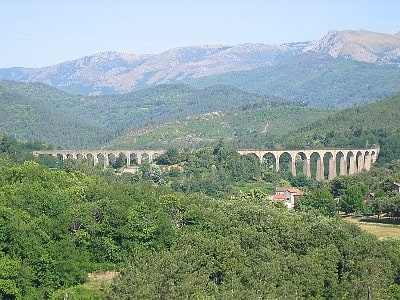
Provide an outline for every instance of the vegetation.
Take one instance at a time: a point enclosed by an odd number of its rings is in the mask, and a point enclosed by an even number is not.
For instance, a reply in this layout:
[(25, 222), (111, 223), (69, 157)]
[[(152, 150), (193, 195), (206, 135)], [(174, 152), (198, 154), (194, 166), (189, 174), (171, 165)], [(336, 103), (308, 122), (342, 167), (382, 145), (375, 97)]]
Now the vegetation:
[(98, 147), (111, 139), (124, 133), (156, 127), (164, 123), (178, 120), (188, 117), (222, 110), (224, 113), (259, 108), (291, 105), (298, 106), (303, 104), (274, 97), (260, 96), (225, 86), (215, 86), (198, 90), (186, 85), (171, 85), (159, 86), (141, 91), (120, 95), (82, 97), (64, 93), (43, 84), (33, 83), (29, 84), (4, 81), (0, 81), (0, 102), (2, 106), (0, 131), (13, 135), (19, 139), (29, 141), (44, 140), (58, 147), (69, 148), (79, 148)]
[(285, 62), (268, 67), (245, 71), (233, 72), (196, 79), (187, 82), (197, 87), (205, 87), (217, 84), (224, 84), (233, 86), (253, 93), (273, 95), (284, 98), (307, 102), (310, 106), (319, 107), (330, 107), (341, 108), (364, 104), (378, 100), (399, 92), (400, 80), (400, 69), (395, 65), (383, 65), (360, 62), (343, 58), (332, 58), (331, 56), (318, 53), (307, 53), (297, 56)]
[[(42, 158), (42, 162), (51, 165), (52, 169), (31, 161), (17, 163), (11, 160), (13, 151), (28, 152), (32, 146), (16, 142), (13, 138), (4, 136), (1, 142), (3, 154), (0, 160), (0, 265), (0, 295), (6, 299), (62, 299), (67, 296), (97, 299), (266, 298), (306, 298), (357, 299), (371, 297), (381, 299), (394, 299), (399, 296), (400, 252), (399, 241), (378, 239), (338, 216), (333, 196), (340, 197), (339, 208), (347, 195), (375, 192), (380, 198), (397, 199), (397, 194), (392, 194), (389, 182), (400, 179), (400, 165), (398, 161), (386, 166), (352, 176), (339, 177), (330, 183), (305, 182), (305, 195), (296, 210), (289, 210), (282, 204), (268, 201), (268, 194), (275, 184), (301, 182), (299, 178), (270, 173), (252, 156), (239, 156), (233, 148), (221, 141), (213, 147), (181, 152), (171, 148), (158, 159), (158, 166), (143, 163), (136, 174), (118, 174), (110, 169), (105, 170), (91, 166), (85, 162), (68, 160), (63, 163)], [(94, 283), (87, 278), (88, 272), (121, 271), (111, 283)], [(261, 183), (270, 188), (262, 191), (248, 186)], [(374, 206), (372, 201), (366, 207), (365, 213)]]
[[(236, 142), (221, 139), (210, 146), (180, 151), (172, 146), (157, 159), (157, 164), (142, 163), (134, 173), (121, 173), (126, 158), (117, 156), (108, 169), (91, 166), (90, 161), (59, 160), (51, 157), (34, 158), (30, 152), (36, 149), (51, 149), (48, 145), (37, 142), (24, 143), (6, 134), (0, 135), (0, 299), (62, 299), (68, 297), (95, 299), (278, 299), (400, 299), (400, 241), (396, 239), (380, 239), (365, 232), (339, 215), (363, 215), (365, 220), (396, 225), (400, 216), (400, 194), (393, 191), (393, 183), (400, 181), (400, 163), (398, 149), (399, 141), (398, 104), (400, 95), (363, 107), (355, 107), (336, 113), (318, 111), (319, 115), (330, 114), (326, 119), (322, 119), (293, 132), (292, 127), (276, 132), (277, 124), (288, 124), (300, 112), (309, 117), (294, 124), (304, 124), (316, 118), (313, 111), (299, 105), (287, 107), (272, 107), (287, 104), (284, 100), (264, 98), (223, 87), (195, 90), (185, 86), (161, 87), (123, 96), (117, 106), (101, 107), (102, 97), (71, 98), (69, 103), (63, 103), (63, 95), (53, 90), (46, 102), (78, 117), (92, 110), (92, 115), (85, 115), (87, 122), (112, 128), (111, 135), (128, 129), (129, 119), (149, 110), (148, 119), (135, 120), (135, 125), (168, 121), (169, 114), (182, 117), (190, 114), (190, 104), (197, 113), (204, 112), (208, 104), (202, 99), (213, 102), (212, 110), (218, 110), (218, 101), (232, 99), (229, 113), (209, 119), (217, 129), (210, 130), (208, 138), (214, 141), (219, 130), (236, 135)], [(234, 145), (284, 147), (363, 146), (381, 144), (380, 166), (351, 176), (340, 176), (331, 181), (317, 182), (301, 174), (294, 177), (286, 172), (273, 173), (253, 155), (239, 156)], [(37, 101), (48, 87), (41, 85), (18, 85), (3, 81), (13, 88), (1, 94), (10, 106), (13, 98)], [(268, 196), (277, 185), (302, 187), (304, 193), (292, 211), (280, 202), (271, 202)], [(112, 282), (96, 282), (88, 279), (88, 273), (104, 271), (121, 272)], [(200, 119), (194, 119), (197, 133), (208, 129)], [(262, 121), (272, 125), (263, 127), (269, 134), (260, 139), (262, 133), (257, 130)], [(251, 132), (238, 133), (239, 124), (246, 124)], [(160, 103), (152, 105), (157, 94)], [(165, 110), (157, 111), (160, 104)], [(281, 115), (288, 117), (279, 121)]]
[[(185, 195), (161, 186), (148, 185), (144, 182), (130, 183), (120, 176), (106, 179), (93, 175), (89, 176), (77, 171), (50, 170), (31, 161), (18, 165), (3, 159), (0, 167), (1, 257), (2, 266), (0, 292), (6, 299), (64, 297), (64, 289), (84, 282), (88, 271), (116, 268), (123, 271), (108, 290), (79, 289), (86, 294), (97, 298), (126, 299), (229, 298), (289, 298), (346, 298), (357, 299), (370, 293), (381, 299), (390, 298), (388, 290), (397, 289), (396, 280), (400, 267), (397, 244), (393, 241), (381, 242), (339, 218), (318, 217), (312, 213), (297, 213), (268, 202), (263, 192), (250, 192), (237, 197), (213, 199), (200, 194)], [(77, 288), (68, 290), (71, 295), (77, 292)]]
[(135, 149), (152, 148), (156, 149), (181, 148), (196, 148), (213, 145), (222, 138), (236, 148), (275, 148), (280, 146), (275, 141), (281, 136), (325, 117), (335, 112), (331, 110), (322, 110), (299, 106), (288, 106), (286, 107), (272, 107), (248, 109), (229, 113), (221, 112), (210, 113), (188, 118), (170, 123), (164, 124), (157, 127), (120, 136), (107, 143), (106, 148), (115, 149)]
[(290, 148), (313, 148), (336, 147), (346, 147), (363, 148), (374, 144), (379, 145), (381, 149), (378, 162), (382, 164), (390, 162), (400, 157), (400, 121), (399, 117), (400, 109), (400, 93), (394, 96), (365, 106), (357, 106), (344, 110), (339, 111), (325, 118), (299, 129), (294, 131), (282, 138), (282, 142), (286, 142), (286, 145)]

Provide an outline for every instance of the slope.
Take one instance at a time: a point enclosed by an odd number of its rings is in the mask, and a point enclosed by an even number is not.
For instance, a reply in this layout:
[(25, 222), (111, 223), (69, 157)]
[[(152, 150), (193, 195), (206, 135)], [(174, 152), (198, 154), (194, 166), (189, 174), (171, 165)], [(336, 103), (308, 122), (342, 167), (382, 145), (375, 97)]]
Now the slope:
[(376, 101), (400, 91), (400, 68), (395, 65), (381, 65), (361, 62), (340, 57), (334, 58), (326, 54), (310, 52), (298, 56), (285, 62), (268, 67), (253, 70), (227, 73), (219, 75), (210, 76), (188, 81), (192, 85), (199, 88), (217, 84), (228, 84), (250, 92), (272, 95), (288, 99), (294, 99), (307, 102), (312, 106), (323, 107), (335, 107), (339, 108)]
[(0, 132), (5, 132), (14, 136), (19, 139), (27, 141), (44, 141), (52, 144), (58, 147), (71, 147), (78, 148), (94, 146), (105, 140), (111, 136), (111, 132), (103, 127), (99, 126), (76, 117), (65, 108), (73, 105), (75, 101), (67, 101), (73, 98), (50, 87), (40, 84), (23, 84), (4, 81), (0, 81), (0, 104), (2, 108), (0, 111)]
[(289, 147), (363, 147), (373, 144), (377, 144), (381, 147), (381, 151), (379, 161), (383, 163), (400, 158), (400, 94), (396, 95), (374, 103), (363, 106), (357, 106), (339, 111), (327, 117), (292, 132), (281, 140)]
[(157, 149), (162, 148), (166, 149), (172, 147), (180, 149), (185, 148), (194, 148), (202, 146), (211, 145), (222, 139), (238, 148), (272, 148), (276, 146), (274, 141), (283, 135), (289, 132), (333, 113), (333, 111), (297, 106), (292, 104), (291, 106), (253, 108), (244, 110), (228, 112), (217, 111), (210, 113), (189, 117), (157, 126), (131, 132), (116, 138), (108, 143), (105, 147), (111, 149), (139, 149), (147, 147)]
[(5, 81), (0, 81), (1, 100), (2, 106), (0, 130), (24, 140), (30, 140), (39, 139), (58, 147), (81, 148), (99, 146), (114, 136), (145, 127), (152, 127), (187, 117), (217, 111), (228, 112), (256, 107), (268, 107), (289, 104), (289, 101), (274, 97), (260, 96), (225, 86), (215, 86), (202, 89), (195, 89), (187, 85), (162, 85), (148, 89), (120, 95), (104, 96), (75, 96), (62, 92), (43, 84), (34, 83), (30, 84)]

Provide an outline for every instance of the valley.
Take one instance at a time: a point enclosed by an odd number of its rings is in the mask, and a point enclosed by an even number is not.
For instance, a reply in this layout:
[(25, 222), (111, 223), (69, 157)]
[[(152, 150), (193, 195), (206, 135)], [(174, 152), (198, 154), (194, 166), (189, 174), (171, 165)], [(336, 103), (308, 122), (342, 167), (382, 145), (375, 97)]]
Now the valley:
[(174, 48), (159, 54), (138, 54), (105, 52), (41, 68), (9, 68), (0, 70), (0, 299), (366, 299), (400, 299), (400, 248), (399, 231), (400, 199), (400, 35), (359, 30), (329, 31), (318, 40), (270, 45), (265, 44), (211, 45)]

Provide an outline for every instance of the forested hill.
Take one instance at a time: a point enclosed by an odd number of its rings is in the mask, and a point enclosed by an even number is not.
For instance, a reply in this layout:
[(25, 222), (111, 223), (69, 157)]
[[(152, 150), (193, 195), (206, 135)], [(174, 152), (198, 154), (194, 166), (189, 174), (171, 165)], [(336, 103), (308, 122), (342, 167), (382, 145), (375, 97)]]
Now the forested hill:
[(76, 109), (79, 109), (76, 104), (77, 97), (66, 94), (43, 84), (25, 84), (6, 81), (0, 81), (0, 132), (7, 133), (14, 136), (18, 139), (28, 141), (45, 141), (56, 146), (71, 147), (78, 148), (96, 145), (100, 142), (109, 139), (111, 131), (100, 125), (79, 117), (72, 112)]
[(189, 83), (199, 88), (217, 84), (225, 84), (235, 86), (246, 91), (277, 96), (288, 99), (294, 99), (307, 102), (312, 106), (325, 107), (349, 107), (356, 104), (363, 104), (375, 101), (400, 92), (400, 68), (395, 65), (374, 64), (347, 59), (342, 57), (334, 58), (326, 54), (310, 52), (302, 54), (282, 63), (266, 67), (245, 71), (233, 72), (190, 80)]
[(103, 96), (89, 96), (85, 97), (67, 94), (46, 85), (37, 83), (19, 83), (8, 81), (0, 81), (0, 102), (2, 109), (0, 113), (0, 132), (5, 132), (20, 139), (29, 141), (40, 140), (58, 147), (69, 148), (76, 148), (97, 147), (114, 137), (126, 132), (146, 127), (153, 127), (166, 122), (175, 121), (181, 118), (217, 111), (224, 111), (247, 110), (255, 108), (299, 104), (275, 97), (260, 96), (227, 86), (214, 86), (201, 89), (196, 89), (186, 85), (163, 85), (140, 91), (121, 95)]
[(378, 144), (381, 148), (381, 153), (379, 159), (381, 163), (400, 158), (400, 93), (384, 100), (363, 106), (357, 106), (339, 111), (329, 116), (297, 130), (284, 137), (283, 140), (289, 147), (362, 147), (373, 144)]

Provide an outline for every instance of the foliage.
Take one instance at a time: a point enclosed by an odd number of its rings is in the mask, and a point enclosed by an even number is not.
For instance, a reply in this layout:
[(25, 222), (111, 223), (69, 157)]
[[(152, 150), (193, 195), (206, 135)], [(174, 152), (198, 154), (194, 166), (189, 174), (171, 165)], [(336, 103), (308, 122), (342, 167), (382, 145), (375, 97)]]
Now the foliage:
[[(183, 170), (172, 176), (163, 174), (160, 167), (143, 162), (137, 174), (119, 174), (110, 169), (105, 170), (91, 166), (84, 161), (67, 161), (52, 170), (29, 160), (19, 165), (8, 158), (0, 159), (0, 292), (3, 297), (34, 299), (59, 298), (66, 296), (103, 299), (106, 293), (110, 299), (138, 299), (221, 298), (320, 298), (346, 298), (355, 299), (366, 297), (369, 289), (377, 299), (385, 293), (396, 294), (396, 279), (400, 273), (399, 245), (392, 241), (379, 242), (356, 227), (335, 217), (325, 217), (313, 210), (289, 211), (286, 206), (268, 202), (268, 190), (251, 190), (251, 185), (263, 183), (265, 168), (255, 156), (241, 156), (221, 139), (216, 146), (178, 153), (172, 148), (164, 158), (176, 163)], [(92, 291), (83, 286), (88, 272), (102, 270), (106, 267), (123, 271), (108, 290)], [(364, 176), (366, 182), (381, 182), (382, 196), (387, 196), (387, 178), (396, 178), (400, 173), (399, 163), (394, 163), (385, 169), (375, 168), (369, 173), (361, 173), (353, 176)], [(322, 213), (330, 215), (332, 211), (332, 197), (327, 190), (311, 191), (300, 204), (304, 207), (316, 205)], [(352, 179), (339, 185), (338, 192), (351, 194)], [(380, 180), (367, 179), (368, 174), (380, 174)], [(284, 182), (278, 173), (275, 182)], [(369, 191), (359, 187), (363, 194)]]
[(339, 111), (302, 128), (294, 131), (280, 139), (288, 148), (303, 148), (344, 147), (359, 148), (370, 147), (377, 144), (380, 148), (380, 153), (378, 159), (378, 163), (382, 164), (387, 163), (400, 158), (400, 120), (398, 116), (400, 112), (400, 93), (394, 96), (374, 103), (363, 106), (355, 106), (351, 108)]
[(267, 67), (244, 71), (232, 72), (190, 80), (189, 83), (197, 87), (204, 87), (217, 84), (227, 84), (253, 93), (273, 95), (288, 99), (294, 99), (305, 102), (314, 107), (348, 107), (354, 105), (360, 105), (380, 99), (399, 92), (400, 69), (395, 65), (383, 65), (367, 63), (344, 58), (334, 58), (326, 54), (309, 52), (295, 57), (285, 62)]
[(361, 188), (358, 186), (348, 186), (340, 199), (339, 206), (341, 210), (347, 214), (352, 213), (360, 213), (364, 212), (364, 197), (362, 193)]
[(169, 250), (137, 253), (132, 257), (128, 266), (114, 282), (108, 299), (157, 299), (256, 298), (272, 299), (277, 298), (293, 299), (298, 298), (343, 298), (356, 299), (367, 297), (368, 290), (372, 290), (373, 296), (379, 297), (394, 279), (393, 264), (396, 260), (391, 260), (391, 250), (385, 249), (385, 244), (363, 233), (352, 225), (337, 218), (316, 218), (311, 214), (297, 214), (281, 208), (276, 208), (257, 197), (245, 197), (239, 199), (214, 202), (206, 201), (197, 198), (195, 202), (190, 201), (184, 208), (183, 223), (174, 242)]
[(75, 148), (85, 148), (99, 146), (114, 137), (124, 133), (156, 127), (163, 123), (174, 121), (190, 116), (203, 114), (221, 110), (228, 112), (253, 108), (290, 105), (298, 105), (298, 103), (274, 97), (260, 96), (227, 86), (215, 86), (203, 89), (195, 89), (187, 85), (164, 85), (121, 95), (97, 96), (88, 96), (70, 95), (40, 83), (19, 83), (2, 80), (0, 84), (0, 102), (3, 108), (0, 113), (0, 117), (3, 121), (0, 125), (0, 130), (16, 136), (20, 139), (29, 141), (44, 140), (58, 147)]
[(329, 216), (334, 216), (337, 212), (337, 207), (336, 202), (333, 197), (331, 193), (328, 189), (324, 188), (319, 188), (303, 195), (296, 204), (296, 209), (301, 210), (306, 210), (309, 208), (313, 208), (317, 210), (324, 215)]
[(290, 105), (282, 107), (265, 107), (229, 112), (224, 111), (196, 116), (192, 116), (179, 121), (166, 123), (151, 129), (136, 132), (132, 140), (132, 132), (125, 135), (119, 136), (107, 143), (107, 147), (115, 149), (170, 148), (176, 148), (180, 149), (187, 148), (196, 148), (214, 145), (218, 140), (223, 139), (236, 148), (276, 148), (285, 144), (278, 138), (300, 127), (308, 125), (333, 113), (333, 110), (324, 110), (307, 107)]

